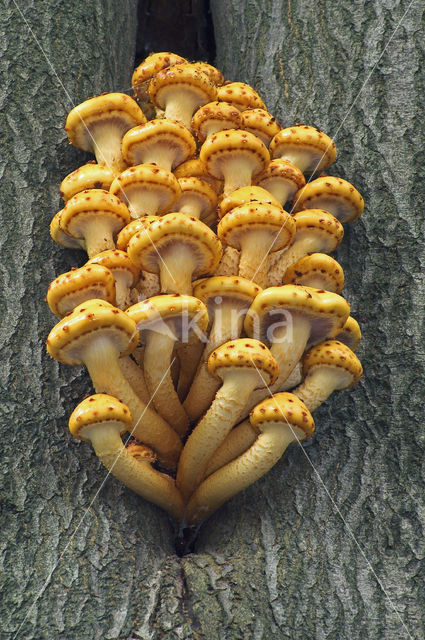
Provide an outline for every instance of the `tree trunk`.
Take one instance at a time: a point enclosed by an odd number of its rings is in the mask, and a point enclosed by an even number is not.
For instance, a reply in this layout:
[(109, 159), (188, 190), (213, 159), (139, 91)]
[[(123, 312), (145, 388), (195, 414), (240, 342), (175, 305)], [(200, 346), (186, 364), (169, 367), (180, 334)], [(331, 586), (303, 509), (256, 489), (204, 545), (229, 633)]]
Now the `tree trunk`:
[(374, 0), (370, 2), (212, 0), (218, 65), (230, 79), (251, 82), (285, 126), (299, 121), (314, 124), (333, 136), (339, 150), (337, 164), (328, 171), (352, 181), (365, 197), (366, 211), (360, 221), (348, 227), (338, 255), (347, 276), (346, 295), (365, 335), (359, 353), (366, 372), (362, 383), (352, 390), (335, 394), (316, 414), (317, 433), (304, 449), (294, 446), (267, 477), (229, 502), (203, 526), (194, 554), (181, 559), (174, 554), (173, 532), (165, 514), (107, 478), (87, 443), (77, 443), (68, 433), (67, 420), (72, 409), (92, 388), (81, 369), (63, 366), (46, 357), (44, 340), (55, 321), (44, 301), (47, 285), (57, 274), (84, 263), (84, 254), (59, 248), (49, 238), (48, 222), (61, 205), (57, 188), (63, 176), (84, 162), (85, 156), (68, 146), (62, 127), (69, 108), (91, 95), (129, 88), (134, 55), (136, 2), (18, 1), (7, 1), (0, 18), (2, 78), (0, 142), (2, 170), (2, 309), (1, 425), (4, 451), (0, 469), (2, 551), (0, 639), (169, 639), (281, 639), (396, 640), (424, 637), (424, 488), (422, 407), (424, 395), (423, 282), (424, 125), (419, 114), (424, 107), (424, 34), (421, 3)]

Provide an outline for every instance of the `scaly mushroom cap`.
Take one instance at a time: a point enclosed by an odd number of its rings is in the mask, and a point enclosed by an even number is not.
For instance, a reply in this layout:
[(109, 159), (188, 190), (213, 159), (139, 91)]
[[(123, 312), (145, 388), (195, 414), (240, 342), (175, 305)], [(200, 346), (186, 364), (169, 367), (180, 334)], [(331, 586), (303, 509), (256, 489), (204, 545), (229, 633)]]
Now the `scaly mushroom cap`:
[(305, 376), (320, 368), (330, 368), (340, 373), (340, 384), (335, 388), (341, 390), (356, 385), (362, 376), (363, 370), (361, 363), (351, 349), (344, 344), (336, 340), (328, 340), (310, 349), (305, 355), (303, 359), (303, 372)]
[(317, 208), (324, 209), (330, 212), (343, 223), (352, 222), (362, 215), (364, 208), (364, 202), (363, 198), (353, 185), (341, 178), (330, 176), (321, 176), (306, 185), (298, 191), (294, 198), (296, 212), (304, 209)]
[(313, 288), (296, 285), (284, 285), (265, 289), (256, 296), (245, 317), (244, 326), (246, 334), (268, 342), (273, 341), (273, 328), (281, 325), (280, 310), (287, 325), (289, 325), (288, 313), (295, 316), (294, 323), (298, 314), (310, 320), (311, 330), (307, 346), (313, 345), (326, 339), (335, 337), (343, 326), (350, 313), (350, 304), (337, 294)]
[(217, 210), (220, 219), (235, 208), (242, 205), (252, 202), (258, 202), (267, 203), (275, 206), (281, 208), (279, 201), (270, 193), (261, 187), (253, 186), (246, 186), (238, 189), (223, 198), (220, 203)]
[(241, 205), (233, 209), (223, 217), (220, 221), (217, 229), (217, 233), (222, 242), (237, 249), (241, 249), (241, 242), (242, 236), (248, 233), (255, 233), (256, 230), (268, 230), (270, 233), (270, 251), (277, 251), (284, 248), (290, 244), (295, 234), (295, 224), (292, 217), (279, 206), (261, 202), (251, 202), (244, 205)]
[(127, 206), (115, 196), (107, 191), (99, 189), (91, 189), (80, 192), (67, 201), (60, 217), (60, 224), (62, 231), (80, 240), (84, 240), (86, 223), (102, 219), (108, 221), (112, 234), (116, 234), (126, 225), (130, 222), (130, 215)]
[[(274, 137), (270, 143), (270, 153), (273, 158), (281, 157), (290, 161), (297, 165), (304, 172), (312, 173), (322, 171), (335, 162), (336, 156), (336, 148), (334, 142), (324, 133), (315, 127), (304, 125), (299, 125), (283, 129)], [(302, 158), (302, 168), (298, 163), (298, 158)]]
[(84, 242), (85, 241), (76, 239), (66, 233), (61, 229), (60, 222), (63, 210), (60, 210), (52, 219), (50, 225), (50, 234), (53, 240), (58, 244), (66, 248), (77, 249), (85, 249)]
[(306, 406), (298, 397), (291, 393), (285, 392), (281, 392), (267, 398), (258, 404), (250, 413), (250, 422), (253, 428), (261, 432), (265, 424), (272, 422), (283, 422), (291, 427), (301, 431), (299, 439), (302, 440), (310, 438), (314, 434), (315, 426), (313, 418)]
[(258, 372), (258, 387), (270, 386), (276, 380), (278, 373), (278, 366), (276, 361), (266, 346), (257, 340), (245, 338), (230, 341), (220, 346), (212, 352), (208, 359), (208, 369), (211, 375), (221, 378), (224, 370), (228, 368), (247, 369), (256, 369)]
[(181, 192), (177, 179), (170, 171), (153, 164), (143, 164), (128, 168), (111, 183), (110, 192), (118, 197), (128, 205), (132, 217), (139, 217), (148, 214), (160, 215), (172, 209), (180, 196)]
[(236, 107), (242, 112), (249, 108), (256, 109), (266, 109), (264, 102), (259, 95), (252, 87), (245, 83), (241, 82), (232, 82), (219, 87), (217, 91), (217, 100), (229, 103)]
[(212, 301), (216, 306), (221, 304), (225, 298), (238, 301), (249, 306), (256, 296), (262, 289), (253, 282), (240, 276), (214, 276), (209, 278), (205, 278), (195, 283), (193, 291), (194, 295), (207, 305), (207, 309)]
[(74, 195), (82, 191), (89, 189), (98, 189), (109, 190), (110, 186), (114, 179), (115, 175), (111, 169), (105, 165), (100, 165), (93, 162), (89, 162), (66, 176), (63, 180), (60, 186), (60, 194), (65, 202)]
[(297, 191), (305, 185), (305, 179), (303, 174), (293, 163), (281, 158), (276, 158), (269, 163), (268, 167), (255, 178), (255, 184), (269, 191), (277, 198), (282, 206), (289, 200), (293, 199)]
[(350, 315), (341, 330), (336, 336), (337, 341), (344, 343), (347, 346), (353, 351), (355, 351), (358, 349), (361, 339), (361, 330), (359, 325), (357, 321)]
[(188, 177), (197, 177), (209, 183), (217, 193), (220, 193), (222, 189), (222, 181), (214, 178), (208, 174), (205, 166), (199, 158), (193, 158), (181, 164), (174, 170), (174, 174), (177, 179)]
[(60, 275), (53, 281), (49, 284), (46, 300), (52, 312), (59, 317), (62, 317), (71, 311), (79, 304), (87, 300), (95, 298), (104, 300), (113, 305), (115, 304), (115, 281), (112, 273), (106, 266), (96, 265), (83, 265), (85, 266), (70, 271)]
[(130, 410), (123, 402), (112, 396), (100, 393), (92, 395), (84, 399), (73, 411), (69, 419), (69, 429), (73, 436), (78, 439), (89, 442), (89, 438), (84, 437), (84, 431), (86, 427), (102, 426), (105, 422), (117, 422), (122, 423), (122, 427), (121, 434), (131, 430), (132, 418)]
[(146, 57), (135, 69), (132, 76), (132, 86), (135, 96), (141, 100), (145, 100), (148, 98), (147, 93), (147, 86), (151, 79), (160, 71), (173, 65), (187, 63), (186, 59), (176, 54), (169, 52), (159, 52)]
[(215, 101), (215, 102), (208, 103), (198, 109), (195, 113), (192, 119), (192, 130), (202, 143), (207, 137), (207, 136), (222, 130), (231, 129), (237, 129), (241, 128), (241, 115), (239, 110), (235, 107), (227, 103)]
[(126, 447), (127, 452), (136, 460), (143, 462), (147, 462), (151, 464), (155, 463), (157, 460), (157, 455), (153, 450), (146, 446), (140, 443), (133, 439)]
[(159, 273), (160, 252), (167, 251), (168, 247), (180, 242), (191, 247), (198, 264), (193, 273), (193, 277), (213, 272), (219, 263), (222, 253), (221, 243), (212, 230), (201, 221), (183, 214), (174, 212), (165, 215), (153, 222), (146, 228), (131, 238), (128, 247), (128, 252), (131, 260), (143, 269), (152, 273)]
[(339, 263), (334, 259), (326, 254), (318, 253), (314, 253), (302, 258), (286, 270), (284, 278), (283, 284), (287, 284), (304, 285), (327, 290), (336, 293), (340, 293), (344, 287), (345, 282), (343, 269)]
[(192, 64), (194, 66), (204, 73), (210, 78), (211, 82), (217, 86), (221, 86), (224, 81), (224, 77), (221, 71), (215, 67), (208, 63), (204, 62), (196, 62)]
[(83, 365), (82, 354), (85, 345), (91, 341), (94, 332), (99, 331), (113, 339), (121, 356), (128, 355), (137, 347), (139, 340), (139, 333), (134, 322), (124, 312), (101, 300), (92, 300), (78, 305), (71, 314), (59, 321), (51, 331), (46, 342), (48, 352), (51, 357), (65, 364), (72, 365)]
[(194, 320), (198, 329), (202, 334), (206, 331), (208, 324), (208, 315), (206, 306), (202, 301), (192, 296), (176, 294), (166, 294), (151, 297), (130, 307), (126, 312), (135, 323), (141, 334), (141, 338), (143, 342), (143, 333), (146, 329), (161, 332), (161, 330), (167, 332), (163, 322), (172, 327), (173, 333), (180, 340), (190, 341), (197, 336), (194, 327)]
[(130, 286), (134, 286), (139, 278), (140, 272), (139, 268), (131, 261), (127, 253), (122, 250), (115, 249), (113, 250), (107, 250), (98, 254), (89, 260), (85, 265), (101, 265), (109, 269), (112, 274), (119, 272), (125, 272), (128, 276), (130, 282)]
[(208, 75), (192, 64), (180, 64), (161, 70), (151, 81), (148, 88), (149, 97), (154, 104), (165, 110), (166, 117), (173, 117), (189, 127), (193, 115), (197, 108), (209, 102), (216, 100), (217, 90)]
[(323, 244), (322, 252), (330, 252), (337, 248), (341, 242), (344, 235), (344, 230), (342, 224), (331, 214), (326, 211), (318, 209), (310, 209), (296, 213), (293, 217), (296, 227), (296, 234), (295, 239), (298, 239), (306, 235), (311, 233), (314, 228), (314, 234), (320, 234)]
[[(200, 178), (192, 177), (186, 177), (178, 180), (181, 191), (181, 195), (176, 204), (175, 210), (198, 218), (210, 226), (216, 221), (216, 217), (215, 210), (217, 206), (217, 195), (215, 190), (207, 182)], [(199, 211), (199, 215), (195, 215), (192, 211), (194, 205)]]
[[(200, 159), (205, 165), (208, 172), (214, 177), (220, 179), (226, 179), (227, 166), (232, 161), (238, 163), (241, 173), (246, 164), (245, 172), (249, 170), (250, 179), (249, 182), (266, 167), (270, 160), (269, 152), (261, 140), (251, 133), (241, 130), (231, 129), (229, 130), (221, 131), (207, 138), (200, 150)], [(226, 194), (234, 189), (225, 187)], [(236, 188), (243, 186), (247, 186), (247, 184), (239, 184)]]
[(146, 122), (146, 118), (137, 103), (130, 97), (122, 93), (108, 93), (89, 99), (72, 109), (68, 115), (65, 126), (70, 144), (85, 151), (94, 152), (94, 143), (93, 138), (98, 126), (109, 125), (120, 132), (121, 136), (127, 131), (139, 124)]
[(172, 154), (171, 167), (163, 165), (166, 169), (171, 170), (188, 159), (196, 152), (196, 142), (188, 129), (180, 123), (169, 119), (154, 119), (141, 126), (134, 127), (125, 134), (122, 140), (122, 153), (128, 164), (133, 165), (152, 163), (163, 166), (161, 159), (165, 153), (169, 165), (168, 156)]
[(144, 216), (144, 217), (136, 219), (131, 222), (122, 229), (118, 235), (116, 244), (118, 250), (127, 251), (129, 241), (135, 234), (144, 229), (159, 218), (156, 216)]
[(272, 116), (269, 112), (264, 109), (259, 108), (255, 109), (248, 109), (244, 111), (241, 116), (242, 121), (240, 127), (241, 128), (257, 136), (267, 146), (269, 145), (271, 140), (282, 128), (276, 118)]

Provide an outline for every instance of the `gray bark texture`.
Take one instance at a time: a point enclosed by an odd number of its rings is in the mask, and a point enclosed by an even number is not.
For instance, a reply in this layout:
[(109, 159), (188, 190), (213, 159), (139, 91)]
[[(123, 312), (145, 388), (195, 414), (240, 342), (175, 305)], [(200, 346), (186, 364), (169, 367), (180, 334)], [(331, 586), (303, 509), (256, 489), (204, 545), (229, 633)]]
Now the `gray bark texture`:
[(44, 301), (46, 288), (55, 275), (84, 262), (83, 255), (54, 246), (47, 225), (60, 206), (58, 186), (64, 175), (84, 162), (84, 156), (68, 146), (62, 129), (67, 111), (75, 104), (102, 91), (128, 89), (134, 54), (136, 2), (6, 0), (0, 14), (2, 83), (0, 88), (1, 208), (1, 423), (3, 456), (1, 462), (0, 640), (190, 639), (389, 640), (425, 638), (425, 540), (423, 403), (424, 399), (424, 179), (424, 5), (418, 0), (409, 3), (387, 0), (326, 2), (301, 0), (211, 0), (216, 37), (217, 63), (229, 79), (251, 82), (284, 125), (306, 121), (334, 136), (340, 156), (330, 172), (352, 181), (365, 197), (366, 209), (362, 219), (348, 228), (338, 255), (347, 276), (346, 295), (365, 335), (359, 352), (365, 371), (363, 382), (351, 391), (337, 393), (316, 414), (317, 434), (305, 448), (294, 446), (267, 477), (229, 502), (204, 525), (194, 553), (180, 560), (174, 553), (173, 532), (165, 515), (106, 476), (88, 445), (76, 442), (67, 431), (67, 419), (74, 406), (91, 390), (87, 377), (81, 369), (62, 366), (46, 357), (44, 340), (55, 321)]

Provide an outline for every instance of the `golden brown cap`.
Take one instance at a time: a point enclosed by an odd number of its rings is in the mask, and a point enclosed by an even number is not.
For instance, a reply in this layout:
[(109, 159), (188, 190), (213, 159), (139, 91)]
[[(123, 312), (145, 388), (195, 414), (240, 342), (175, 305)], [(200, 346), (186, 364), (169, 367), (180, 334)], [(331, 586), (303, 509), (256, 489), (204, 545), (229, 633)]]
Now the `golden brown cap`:
[(77, 306), (86, 300), (95, 298), (105, 300), (111, 304), (115, 304), (115, 280), (110, 270), (104, 266), (98, 265), (84, 265), (84, 266), (59, 275), (55, 280), (49, 284), (46, 300), (52, 312), (59, 317), (63, 317)]
[(250, 413), (250, 421), (252, 426), (259, 431), (268, 423), (276, 423), (278, 422), (293, 428), (300, 429), (304, 437), (299, 438), (302, 440), (309, 438), (314, 434), (315, 427), (313, 418), (306, 406), (298, 397), (291, 393), (281, 392), (260, 402)]
[(200, 160), (204, 162), (208, 172), (214, 177), (220, 179), (224, 178), (223, 167), (227, 158), (237, 157), (240, 162), (246, 159), (252, 166), (252, 176), (256, 175), (265, 168), (270, 159), (267, 149), (263, 143), (255, 136), (246, 131), (232, 129), (221, 131), (207, 138), (200, 150)]
[(281, 158), (274, 158), (269, 164), (254, 180), (255, 184), (273, 193), (279, 201), (282, 206), (289, 200), (292, 200), (297, 191), (305, 185), (305, 179), (303, 174), (293, 163)]
[(153, 450), (146, 446), (134, 440), (125, 446), (127, 451), (136, 461), (152, 464), (157, 461), (157, 454)]
[(302, 258), (288, 268), (284, 275), (283, 284), (288, 284), (303, 285), (326, 290), (335, 293), (340, 293), (344, 287), (345, 282), (343, 269), (339, 263), (334, 259), (326, 254), (320, 253), (313, 253)]
[(321, 252), (331, 252), (340, 244), (344, 235), (344, 230), (342, 224), (331, 214), (326, 211), (317, 209), (310, 209), (296, 213), (293, 217), (296, 227), (296, 240), (308, 235), (314, 233), (316, 237), (320, 237), (322, 242)]
[(240, 276), (215, 276), (203, 279), (194, 284), (193, 294), (208, 306), (212, 303), (218, 306), (225, 300), (230, 299), (249, 306), (254, 298), (262, 289), (255, 283)]
[(250, 132), (260, 138), (265, 145), (268, 146), (271, 140), (282, 128), (276, 118), (272, 116), (269, 112), (264, 109), (258, 108), (256, 109), (247, 109), (242, 113), (241, 118), (242, 122), (240, 128)]
[(216, 221), (217, 194), (210, 184), (202, 179), (194, 177), (187, 177), (178, 179), (179, 186), (181, 190), (181, 194), (175, 206), (175, 210), (197, 218), (210, 226)]
[(85, 245), (84, 240), (81, 240), (74, 238), (66, 233), (61, 229), (60, 222), (63, 210), (60, 210), (52, 219), (50, 225), (50, 234), (53, 240), (58, 244), (66, 248), (77, 249), (85, 249)]
[(133, 235), (142, 230), (158, 219), (157, 216), (144, 216), (144, 217), (136, 219), (131, 222), (122, 229), (118, 235), (116, 244), (118, 250), (127, 251), (128, 244)]
[(219, 262), (222, 254), (221, 243), (212, 230), (199, 220), (189, 217), (184, 214), (175, 212), (163, 216), (143, 230), (134, 235), (131, 239), (128, 246), (128, 252), (131, 260), (142, 268), (152, 273), (159, 273), (159, 265), (161, 251), (166, 251), (168, 246), (179, 242), (193, 248), (193, 253), (196, 258), (197, 263), (192, 277), (197, 277), (207, 273), (213, 273)]
[(364, 202), (363, 198), (353, 185), (341, 178), (330, 176), (321, 176), (306, 185), (298, 191), (294, 198), (295, 205), (294, 210), (299, 211), (304, 209), (317, 208), (327, 210), (343, 223), (352, 222), (362, 215), (364, 208)]
[(118, 197), (128, 205), (131, 215), (136, 218), (148, 214), (159, 215), (171, 210), (181, 195), (180, 185), (172, 172), (153, 164), (141, 164), (127, 169), (114, 180), (110, 187), (110, 192)]
[(139, 334), (134, 323), (124, 312), (101, 300), (90, 300), (77, 306), (73, 312), (58, 322), (51, 331), (46, 342), (48, 352), (51, 357), (65, 364), (74, 365), (79, 365), (83, 364), (85, 346), (92, 341), (94, 336), (102, 334), (112, 340), (121, 356), (128, 355), (138, 346)]
[[(131, 165), (153, 163), (170, 170), (168, 166), (168, 156), (172, 154), (171, 170), (190, 158), (196, 151), (196, 142), (187, 128), (180, 123), (169, 119), (154, 119), (143, 125), (132, 128), (125, 134), (122, 140), (122, 151), (124, 159)], [(163, 155), (166, 154), (167, 163), (162, 162)]]
[(317, 345), (310, 349), (305, 355), (303, 359), (303, 372), (305, 376), (310, 374), (319, 369), (326, 368), (331, 368), (337, 371), (341, 374), (341, 380), (338, 389), (344, 389), (355, 385), (361, 378), (363, 371), (362, 366), (360, 361), (350, 348), (344, 344), (336, 340), (327, 340), (327, 341)]
[(177, 294), (165, 294), (151, 297), (128, 308), (126, 312), (135, 323), (141, 333), (145, 330), (155, 330), (161, 332), (161, 326), (164, 332), (168, 331), (164, 324), (172, 328), (174, 335), (179, 339), (183, 338), (187, 343), (196, 332), (193, 325), (202, 333), (206, 331), (208, 324), (208, 313), (205, 304), (200, 300), (192, 296)]
[(130, 286), (134, 286), (138, 280), (140, 273), (139, 269), (130, 259), (128, 255), (125, 251), (117, 249), (103, 251), (89, 260), (85, 265), (101, 265), (109, 270), (114, 274), (118, 271), (125, 272), (131, 277), (131, 282)]
[(356, 351), (358, 349), (361, 339), (361, 330), (359, 325), (357, 321), (350, 315), (341, 330), (336, 336), (336, 340), (340, 341), (349, 347), (352, 351)]
[(146, 121), (144, 114), (135, 101), (124, 93), (106, 93), (89, 99), (72, 109), (68, 115), (65, 128), (70, 144), (85, 151), (94, 152), (94, 142), (91, 130), (101, 123), (105, 123), (119, 130), (122, 135), (131, 128)]
[(121, 423), (122, 427), (121, 434), (131, 429), (132, 416), (129, 408), (116, 398), (106, 394), (94, 394), (84, 399), (73, 411), (69, 419), (69, 429), (73, 436), (81, 440), (89, 442), (89, 438), (83, 436), (85, 427), (97, 427), (102, 428), (102, 425), (114, 422)]
[(223, 370), (231, 368), (239, 370), (245, 369), (256, 370), (259, 375), (258, 388), (271, 385), (276, 380), (278, 373), (278, 365), (274, 357), (265, 345), (257, 340), (245, 338), (228, 341), (216, 349), (212, 352), (208, 359), (208, 369), (211, 374), (222, 378)]
[(181, 164), (174, 170), (174, 174), (177, 179), (188, 177), (197, 177), (209, 183), (217, 193), (220, 193), (222, 189), (222, 181), (214, 178), (209, 175), (204, 164), (199, 158), (193, 158)]
[(245, 83), (241, 82), (231, 82), (233, 83), (228, 83), (218, 88), (217, 93), (217, 100), (230, 103), (236, 107), (241, 111), (244, 111), (249, 108), (257, 109), (255, 108), (266, 109), (264, 102), (256, 91), (252, 87)]
[[(335, 162), (336, 156), (336, 148), (334, 142), (324, 133), (315, 127), (304, 125), (299, 125), (283, 129), (274, 137), (270, 143), (270, 153), (273, 158), (282, 157), (294, 163), (304, 172), (318, 172), (322, 171)], [(299, 163), (299, 158), (302, 158), (302, 168)]]
[(147, 85), (154, 76), (160, 71), (176, 64), (187, 63), (186, 59), (176, 54), (169, 52), (159, 52), (148, 56), (135, 69), (132, 76), (132, 86), (135, 96), (143, 100), (147, 99)]
[(219, 131), (230, 129), (237, 129), (241, 128), (241, 112), (235, 107), (227, 103), (215, 101), (205, 104), (196, 111), (192, 119), (192, 130), (200, 141), (204, 141), (208, 136)]
[(65, 202), (71, 198), (75, 194), (88, 189), (98, 189), (109, 190), (111, 184), (114, 179), (115, 175), (111, 169), (105, 165), (100, 165), (93, 162), (89, 162), (66, 176), (63, 180), (60, 186), (60, 194)]
[(242, 187), (223, 197), (217, 209), (219, 218), (221, 218), (235, 208), (242, 205), (252, 202), (258, 202), (267, 203), (275, 206), (281, 208), (279, 201), (270, 193), (261, 187), (255, 186), (245, 186), (247, 187)]
[(224, 81), (224, 77), (221, 71), (215, 67), (208, 63), (204, 62), (196, 62), (192, 64), (194, 66), (204, 73), (210, 78), (211, 82), (217, 86), (221, 86)]

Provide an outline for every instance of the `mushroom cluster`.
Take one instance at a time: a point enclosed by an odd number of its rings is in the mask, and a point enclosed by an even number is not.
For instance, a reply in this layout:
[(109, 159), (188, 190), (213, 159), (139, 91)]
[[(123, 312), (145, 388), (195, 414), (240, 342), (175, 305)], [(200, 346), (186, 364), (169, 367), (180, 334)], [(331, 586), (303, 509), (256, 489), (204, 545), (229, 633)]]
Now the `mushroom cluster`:
[(224, 502), (265, 474), (281, 457), (291, 442), (301, 442), (314, 433), (312, 413), (335, 389), (345, 389), (357, 383), (363, 371), (355, 352), (361, 336), (357, 322), (350, 315), (350, 305), (340, 294), (344, 286), (344, 272), (336, 260), (328, 255), (337, 248), (344, 235), (343, 226), (363, 214), (363, 198), (353, 186), (341, 178), (321, 174), (337, 159), (334, 142), (318, 128), (301, 124), (283, 128), (269, 112), (259, 94), (245, 83), (225, 81), (220, 71), (207, 63), (192, 63), (173, 53), (150, 54), (133, 72), (134, 99), (122, 93), (108, 93), (87, 100), (69, 112), (65, 127), (71, 144), (95, 155), (95, 159), (65, 177), (60, 188), (65, 207), (54, 216), (49, 229), (53, 239), (62, 246), (87, 252), (86, 263), (58, 276), (49, 286), (46, 302), (59, 321), (47, 337), (48, 354), (66, 365), (86, 365), (96, 393), (85, 398), (73, 411), (68, 426), (75, 437), (89, 442), (105, 467), (128, 487), (165, 510), (182, 530), (192, 532)]

